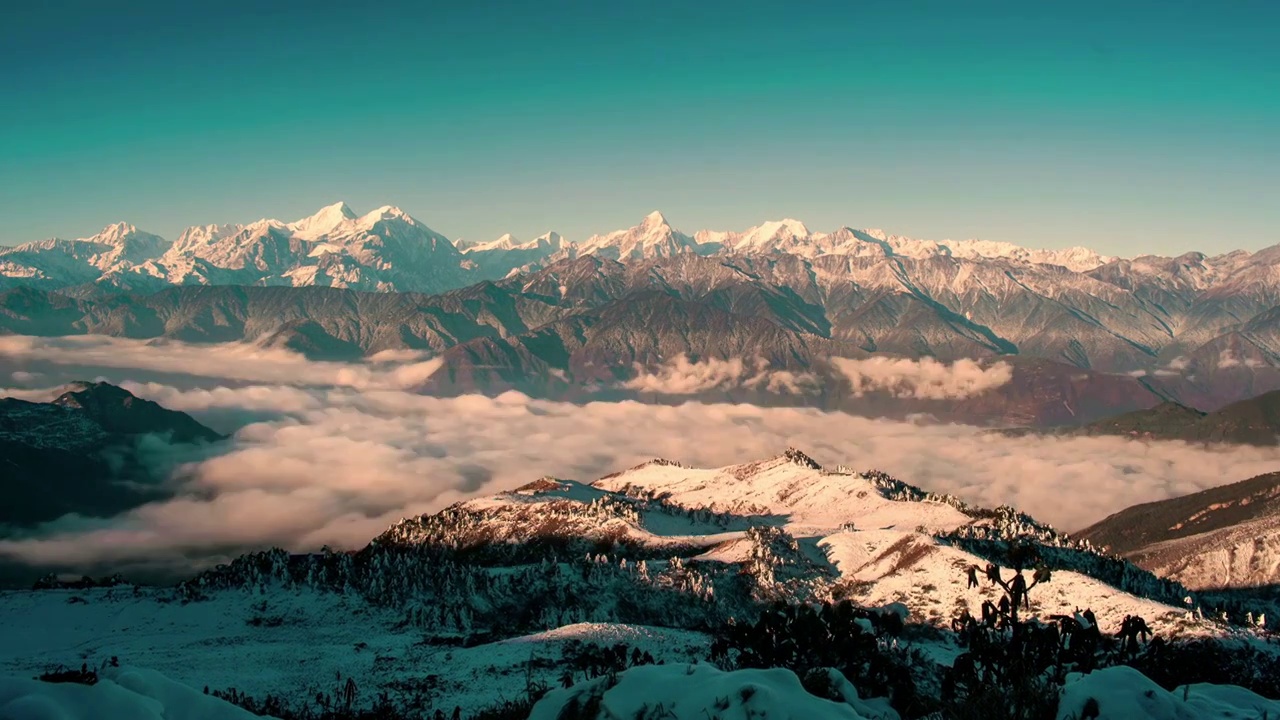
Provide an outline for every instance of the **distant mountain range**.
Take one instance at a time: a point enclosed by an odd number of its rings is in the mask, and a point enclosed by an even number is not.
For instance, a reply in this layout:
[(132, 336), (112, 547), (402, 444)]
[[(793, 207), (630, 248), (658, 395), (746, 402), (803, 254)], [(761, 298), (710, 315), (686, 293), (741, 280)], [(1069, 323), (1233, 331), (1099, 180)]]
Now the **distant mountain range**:
[[(1280, 387), (1280, 246), (1252, 253), (1118, 259), (1080, 248), (1050, 252), (981, 241), (933, 242), (847, 228), (816, 234), (795, 219), (772, 222), (741, 232), (679, 232), (658, 212), (633, 227), (571, 243), (554, 232), (525, 243), (508, 235), (491, 242), (455, 244), (395, 207), (360, 215), (341, 202), (301, 220), (190, 228), (172, 243), (120, 223), (82, 241), (39, 241), (0, 252), (0, 313), (0, 332), (43, 335), (98, 333), (129, 337), (169, 337), (202, 342), (263, 339), (321, 357), (355, 358), (384, 349), (416, 349), (442, 354), (446, 366), (424, 391), (447, 392), (517, 388), (564, 397), (595, 396), (642, 373), (658, 373), (679, 359), (766, 362), (772, 370), (824, 373), (827, 358), (899, 357), (1010, 363), (1014, 379), (1004, 387), (963, 399), (978, 420), (1015, 425), (1078, 424), (1171, 401), (1209, 410)], [(711, 395), (761, 402), (846, 407), (846, 398), (828, 388), (798, 399), (750, 388), (716, 387)], [(951, 403), (876, 403), (860, 396), (855, 404), (871, 415), (923, 412), (952, 417)]]
[(223, 437), (186, 415), (136, 397), (124, 389), (104, 383), (74, 383), (49, 402), (33, 402), (12, 398), (0, 398), (0, 496), (0, 537), (9, 528), (31, 527), (72, 513), (84, 517), (106, 517), (168, 495), (163, 484), (171, 464), (159, 453), (149, 458), (147, 448), (139, 445), (143, 436), (154, 435), (166, 445), (216, 442)]
[(1087, 249), (1030, 250), (1006, 243), (970, 240), (938, 242), (894, 236), (879, 230), (855, 230), (846, 226), (830, 233), (814, 233), (798, 220), (775, 221), (741, 232), (703, 230), (689, 235), (674, 229), (660, 212), (651, 213), (637, 226), (571, 243), (553, 231), (525, 243), (508, 234), (490, 242), (452, 242), (395, 206), (384, 206), (362, 216), (340, 201), (292, 223), (268, 218), (251, 223), (192, 226), (171, 242), (121, 221), (93, 236), (76, 240), (51, 238), (0, 250), (0, 275), (10, 284), (17, 282), (84, 293), (96, 290), (154, 290), (167, 285), (256, 285), (325, 286), (374, 291), (440, 292), (586, 255), (622, 261), (647, 260), (689, 253), (700, 255), (791, 254), (812, 259), (820, 256), (994, 259), (1062, 266), (1077, 272), (1087, 272), (1114, 260)]

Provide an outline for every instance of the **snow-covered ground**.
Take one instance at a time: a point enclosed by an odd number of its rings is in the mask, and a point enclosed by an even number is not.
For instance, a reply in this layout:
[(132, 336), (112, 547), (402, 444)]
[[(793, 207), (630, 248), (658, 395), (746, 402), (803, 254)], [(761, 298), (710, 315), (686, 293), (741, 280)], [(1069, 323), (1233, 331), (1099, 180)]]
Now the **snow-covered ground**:
[[(562, 612), (500, 631), (485, 604), (500, 591), (489, 585), (490, 596), (469, 589), (534, 568), (528, 578), (550, 578), (558, 592), (540, 596), (552, 609), (581, 611), (570, 619), (616, 620), (609, 605), (633, 592), (638, 596), (660, 587), (663, 601), (688, 602), (691, 614), (656, 614), (662, 603), (632, 603), (652, 614), (624, 617), (691, 627), (747, 609), (753, 593), (806, 600), (847, 599), (870, 608), (902, 603), (910, 620), (945, 628), (964, 609), (979, 617), (983, 600), (999, 601), (996, 588), (979, 573), (979, 587), (967, 587), (968, 568), (987, 561), (945, 540), (951, 532), (977, 522), (986, 533), (1005, 526), (966, 507), (911, 494), (890, 479), (825, 471), (800, 453), (790, 451), (765, 461), (708, 470), (686, 468), (668, 461), (653, 461), (587, 485), (545, 478), (511, 492), (460, 504), (438, 515), (399, 522), (361, 557), (375, 577), (383, 604), (369, 602), (355, 570), (333, 585), (290, 580), (277, 566), (253, 571), (259, 561), (286, 564), (289, 555), (245, 561), (249, 580), (202, 584), (209, 598), (185, 603), (174, 590), (129, 588), (0, 592), (0, 616), (7, 624), (0, 645), (0, 675), (28, 678), (55, 667), (101, 666), (115, 658), (124, 666), (146, 667), (192, 687), (303, 699), (337, 691), (354, 680), (365, 703), (382, 691), (426, 700), (449, 713), (457, 705), (467, 713), (524, 695), (531, 682), (557, 688), (567, 680), (586, 684), (549, 695), (537, 712), (597, 690), (627, 718), (641, 709), (635, 703), (660, 702), (677, 717), (701, 717), (699, 709), (730, 697), (722, 717), (886, 717), (861, 701), (834, 702), (795, 695), (799, 682), (785, 671), (726, 673), (688, 664), (709, 658), (710, 636), (689, 630), (604, 622), (582, 623), (463, 648), (457, 627), (427, 622), (417, 626), (391, 590), (397, 578), (437, 565), (419, 555), (394, 556), (402, 544), (434, 543), (453, 548), (518, 545), (544, 539), (629, 539), (635, 547), (604, 543), (590, 559), (525, 556), (508, 564), (468, 567), (461, 554), (447, 595), (429, 595), (435, 585), (413, 586), (405, 602), (455, 602), (479, 620), (467, 633), (516, 632), (568, 622)], [(1164, 638), (1233, 635), (1226, 626), (1191, 617), (1187, 610), (1129, 594), (1080, 572), (1058, 570), (1030, 592), (1031, 614), (1042, 618), (1091, 608), (1108, 634), (1128, 615), (1142, 616)], [(668, 664), (661, 669), (628, 668), (620, 685), (606, 689), (565, 658), (586, 644), (621, 645)], [(910, 641), (928, 657), (947, 665), (960, 649), (947, 638)], [(648, 566), (604, 553), (646, 552)], [(645, 695), (636, 687), (662, 682), (665, 695)], [(529, 584), (513, 588), (519, 604), (530, 605)], [(325, 562), (354, 568), (354, 556), (340, 555)], [(1225, 691), (1213, 690), (1201, 702), (1222, 705)], [(1194, 691), (1168, 707), (1190, 706)]]
[(0, 676), (0, 717), (4, 720), (256, 720), (260, 717), (187, 685), (177, 682), (153, 670), (109, 666), (102, 671), (98, 682), (92, 685), (69, 683), (50, 683), (24, 678)]
[(970, 523), (971, 519), (951, 505), (933, 502), (909, 503), (888, 500), (865, 478), (859, 475), (830, 473), (781, 456), (768, 460), (716, 469), (691, 469), (672, 464), (651, 463), (596, 481), (592, 487), (619, 492), (649, 491), (661, 495), (666, 502), (689, 508), (706, 508), (749, 516), (773, 516), (796, 537), (809, 537), (832, 533), (848, 523), (867, 528), (894, 528), (909, 530), (921, 527), (934, 532), (948, 531)]
[(17, 620), (6, 625), (0, 648), (0, 676), (31, 677), (58, 666), (95, 668), (115, 657), (122, 664), (144, 666), (198, 689), (224, 690), (233, 687), (256, 698), (272, 694), (303, 698), (337, 690), (349, 677), (355, 680), (363, 698), (371, 699), (379, 689), (399, 682), (432, 689), (437, 705), (451, 710), (458, 704), (469, 712), (498, 701), (522, 696), (528, 677), (555, 687), (562, 673), (556, 662), (567, 643), (625, 644), (668, 662), (686, 662), (705, 653), (709, 638), (701, 633), (630, 625), (575, 624), (547, 632), (467, 648), (427, 643), (423, 632), (401, 626), (400, 615), (372, 608), (358, 598), (334, 593), (274, 591), (268, 596), (236, 591), (214, 593), (209, 600), (182, 604), (169, 591), (114, 588), (0, 593), (0, 617)]
[[(864, 698), (839, 674), (830, 670), (827, 697), (811, 695), (793, 672), (783, 669), (722, 671), (706, 664), (672, 663), (635, 667), (618, 674), (616, 679), (604, 676), (549, 691), (533, 708), (529, 720), (555, 720), (571, 709), (596, 708), (592, 713), (573, 717), (608, 718), (662, 718), (666, 720), (700, 720), (710, 716), (726, 720), (899, 720), (885, 698)], [(248, 720), (259, 717), (154, 670), (111, 666), (102, 669), (97, 684), (53, 683), (0, 675), (0, 717), (4, 720)], [(1060, 693), (1056, 716), (1061, 720), (1254, 720), (1280, 716), (1280, 703), (1236, 686), (1197, 684), (1166, 691), (1132, 668), (1121, 666), (1069, 676)], [(495, 688), (503, 683), (504, 677), (493, 669), (474, 680), (477, 687)], [(565, 628), (562, 634), (575, 639), (580, 629), (598, 640), (593, 628)], [(633, 640), (656, 640), (651, 634), (623, 632), (618, 636)], [(502, 648), (492, 648), (484, 657), (502, 662)], [(512, 648), (523, 643), (503, 643)]]
[(1167, 691), (1134, 669), (1124, 666), (1117, 666), (1082, 675), (1069, 675), (1063, 689), (1057, 715), (1060, 720), (1077, 720), (1081, 718), (1100, 720), (1249, 720), (1280, 717), (1280, 701), (1267, 699), (1243, 688), (1227, 685), (1197, 684)]
[[(1002, 592), (981, 575), (987, 561), (920, 533), (883, 530), (840, 532), (819, 541), (839, 570), (841, 579), (849, 582), (850, 599), (863, 605), (876, 606), (899, 601), (911, 609), (913, 621), (946, 624), (965, 607), (975, 617), (982, 617), (981, 606), (984, 601), (999, 602)], [(1048, 582), (1034, 587), (1029, 594), (1032, 616), (1045, 619), (1054, 614), (1071, 615), (1078, 610), (1093, 609), (1104, 632), (1115, 632), (1126, 615), (1143, 616), (1154, 630), (1188, 636), (1208, 635), (1221, 631), (1213, 624), (1190, 617), (1188, 609), (1175, 607), (1125, 593), (1098, 580), (1076, 572), (1056, 571)], [(978, 566), (979, 587), (968, 588), (967, 568)], [(1005, 568), (1004, 576), (1008, 580), (1013, 574)]]
[(557, 720), (568, 707), (585, 707), (592, 697), (598, 698), (599, 710), (592, 718), (663, 718), (667, 720), (703, 720), (712, 716), (723, 720), (898, 720), (899, 716), (883, 698), (863, 700), (846, 680), (837, 673), (831, 673), (833, 691), (843, 697), (840, 701), (815, 697), (806, 691), (795, 673), (784, 669), (722, 671), (704, 664), (635, 667), (619, 674), (616, 685), (604, 678), (551, 692), (534, 707), (529, 720)]

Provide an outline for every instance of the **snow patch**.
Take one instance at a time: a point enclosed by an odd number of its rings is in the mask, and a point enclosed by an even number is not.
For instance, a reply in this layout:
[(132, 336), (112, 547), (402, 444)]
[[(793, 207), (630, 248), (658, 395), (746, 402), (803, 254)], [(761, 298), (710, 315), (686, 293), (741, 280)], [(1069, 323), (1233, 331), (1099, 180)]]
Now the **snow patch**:
[(203, 693), (150, 670), (126, 668), (104, 668), (96, 684), (51, 683), (21, 678), (0, 678), (0, 717), (4, 720), (255, 720), (263, 716), (255, 715), (215, 697)]
[(704, 720), (709, 717), (732, 720), (897, 720), (899, 716), (884, 699), (861, 700), (852, 686), (837, 672), (830, 673), (833, 688), (841, 697), (841, 702), (820, 698), (807, 693), (794, 672), (783, 669), (722, 671), (708, 664), (658, 665), (634, 667), (618, 675), (616, 684), (611, 685), (608, 678), (601, 678), (551, 692), (534, 706), (529, 720), (553, 720), (566, 716), (567, 708), (580, 707), (598, 697), (599, 710), (592, 718), (624, 718), (661, 717), (670, 720)]
[(1086, 674), (1073, 673), (1067, 676), (1059, 703), (1057, 717), (1061, 720), (1089, 717), (1098, 720), (1231, 720), (1280, 716), (1280, 701), (1269, 700), (1240, 687), (1203, 684), (1180, 687), (1171, 692), (1165, 690), (1133, 668), (1125, 666), (1116, 666)]

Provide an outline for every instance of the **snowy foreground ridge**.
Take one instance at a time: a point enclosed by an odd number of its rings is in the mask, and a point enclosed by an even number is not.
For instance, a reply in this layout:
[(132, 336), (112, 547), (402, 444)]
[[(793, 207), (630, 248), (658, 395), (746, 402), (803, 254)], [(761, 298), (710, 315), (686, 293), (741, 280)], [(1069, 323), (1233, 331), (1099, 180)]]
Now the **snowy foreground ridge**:
[(800, 720), (830, 718), (834, 720), (898, 720), (899, 716), (884, 699), (861, 700), (852, 685), (835, 670), (829, 672), (832, 690), (840, 700), (818, 698), (806, 691), (795, 673), (784, 669), (721, 671), (708, 665), (656, 665), (633, 668), (619, 675), (615, 683), (606, 677), (551, 692), (534, 707), (529, 720), (557, 720), (562, 717), (580, 717), (565, 711), (598, 705), (598, 718), (665, 718), (673, 720), (716, 718), (723, 720)]
[[(1202, 684), (1180, 687), (1171, 692), (1163, 689), (1134, 669), (1124, 666), (1117, 666), (1082, 675), (1068, 676), (1058, 707), (1058, 720), (1074, 720), (1092, 717), (1098, 720), (1227, 720), (1280, 717), (1280, 701), (1267, 699), (1237, 686)], [(1096, 714), (1088, 714), (1092, 708)]]
[[(1070, 539), (1011, 508), (985, 509), (922, 491), (877, 471), (828, 470), (793, 447), (772, 458), (708, 470), (659, 459), (586, 483), (547, 477), (513, 490), (398, 522), (360, 551), (293, 554), (278, 549), (247, 555), (170, 588), (70, 585), (0, 594), (0, 720), (153, 718), (203, 720), (252, 717), (218, 698), (291, 718), (331, 697), (350, 697), (347, 709), (370, 710), (386, 694), (400, 703), (382, 717), (417, 717), (424, 706), (457, 718), (744, 720), (821, 718), (933, 720), (952, 707), (983, 710), (987, 692), (1032, 685), (1008, 696), (1032, 700), (1045, 717), (1125, 719), (1280, 718), (1278, 698), (1275, 636), (1253, 624), (1232, 623), (1204, 597)], [(1016, 549), (1036, 554), (1022, 602), (1009, 604), (997, 577), (1009, 582)], [(32, 680), (52, 668), (102, 667), (96, 686)], [(1152, 636), (1119, 643), (1136, 617)], [(1115, 661), (1136, 658), (1146, 676)], [(261, 704), (266, 697), (285, 700), (287, 706)]]
[[(707, 717), (729, 720), (896, 720), (900, 717), (882, 698), (863, 700), (839, 673), (830, 671), (830, 698), (818, 698), (806, 691), (794, 673), (782, 669), (723, 672), (708, 665), (664, 665), (632, 668), (613, 679), (603, 677), (548, 693), (533, 709), (529, 720), (558, 720), (569, 711), (586, 712), (567, 716), (585, 718), (662, 718), (666, 720), (702, 720)], [(260, 717), (147, 669), (106, 668), (96, 684), (48, 683), (23, 678), (0, 678), (0, 720), (247, 720)], [(1104, 720), (1235, 720), (1249, 718), (1280, 717), (1280, 703), (1234, 686), (1193, 685), (1167, 692), (1131, 668), (1117, 667), (1069, 678), (1061, 696), (1057, 716), (1061, 720), (1089, 717)]]
[(129, 668), (106, 668), (101, 672), (99, 681), (92, 685), (72, 683), (49, 683), (31, 679), (0, 677), (0, 720), (252, 720), (260, 717), (219, 699), (172, 680), (159, 673), (150, 670)]

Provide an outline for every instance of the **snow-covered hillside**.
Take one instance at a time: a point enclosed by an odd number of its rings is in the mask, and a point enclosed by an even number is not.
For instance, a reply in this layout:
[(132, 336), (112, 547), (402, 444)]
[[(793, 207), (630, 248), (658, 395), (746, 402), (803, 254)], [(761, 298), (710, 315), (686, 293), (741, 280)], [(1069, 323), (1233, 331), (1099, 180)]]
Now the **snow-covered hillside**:
[(219, 698), (205, 694), (190, 686), (177, 682), (154, 670), (108, 666), (102, 670), (97, 682), (91, 685), (72, 682), (53, 683), (24, 678), (0, 677), (0, 718), (7, 720), (254, 720), (260, 717)]
[(460, 644), (458, 636), (423, 634), (405, 628), (397, 612), (364, 603), (358, 596), (302, 589), (285, 592), (221, 592), (196, 602), (174, 601), (171, 590), (123, 588), (0, 593), (0, 613), (22, 621), (7, 630), (5, 643), (0, 644), (0, 676), (29, 677), (56, 666), (79, 667), (83, 661), (95, 667), (115, 657), (123, 664), (142, 665), (190, 687), (223, 691), (232, 688), (259, 699), (274, 693), (303, 699), (318, 690), (331, 692), (353, 679), (366, 703), (374, 699), (376, 688), (419, 687), (447, 712), (460, 705), (469, 712), (521, 694), (530, 679), (553, 686), (560, 681), (562, 656), (587, 643), (611, 648), (621, 643), (669, 663), (681, 663), (705, 656), (708, 639), (703, 633), (637, 625), (576, 623), (541, 632), (470, 645)]
[(660, 717), (672, 720), (697, 720), (711, 716), (728, 720), (898, 720), (898, 715), (883, 697), (865, 701), (844, 677), (833, 671), (829, 674), (837, 699), (819, 698), (809, 693), (794, 672), (784, 669), (721, 671), (711, 666), (695, 664), (682, 666), (641, 666), (622, 672), (615, 683), (603, 678), (550, 693), (535, 706), (528, 720), (556, 720), (565, 717), (566, 710), (595, 703), (600, 710), (590, 718), (639, 718)]
[[(1097, 644), (1097, 652), (1045, 664), (1041, 654), (1026, 660), (1055, 673), (1121, 656), (1118, 641), (1139, 616), (1161, 641), (1133, 640), (1129, 655), (1158, 669), (1173, 643), (1220, 642), (1241, 663), (1271, 657), (1262, 630), (1203, 618), (1218, 613), (1178, 586), (1079, 544), (1010, 508), (987, 510), (925, 492), (880, 473), (825, 469), (798, 449), (774, 457), (710, 470), (658, 459), (587, 484), (551, 478), (397, 523), (360, 551), (294, 555), (280, 549), (248, 555), (168, 589), (76, 586), (0, 593), (0, 615), (11, 621), (0, 649), (0, 673), (28, 677), (52, 667), (119, 663), (151, 668), (191, 687), (210, 687), (249, 707), (269, 694), (307, 704), (315, 697), (348, 697), (369, 707), (394, 696), (402, 707), (459, 708), (459, 718), (499, 704), (514, 713), (540, 697), (534, 717), (557, 717), (565, 706), (592, 703), (629, 716), (660, 702), (670, 717), (694, 717), (705, 707), (749, 717), (895, 717), (925, 701), (955, 701), (955, 686), (979, 682), (963, 668), (993, 667), (979, 640), (1035, 649), (1050, 632), (1052, 652), (1068, 652), (1075, 640), (1057, 642), (1058, 630)], [(804, 662), (820, 649), (844, 668), (823, 680)], [(871, 666), (829, 654), (842, 642)], [(1027, 592), (1011, 591), (1023, 571), (1034, 577)], [(1202, 702), (1227, 702), (1218, 690)]]

